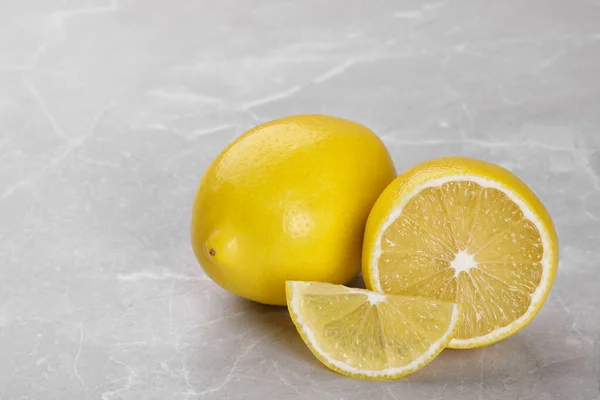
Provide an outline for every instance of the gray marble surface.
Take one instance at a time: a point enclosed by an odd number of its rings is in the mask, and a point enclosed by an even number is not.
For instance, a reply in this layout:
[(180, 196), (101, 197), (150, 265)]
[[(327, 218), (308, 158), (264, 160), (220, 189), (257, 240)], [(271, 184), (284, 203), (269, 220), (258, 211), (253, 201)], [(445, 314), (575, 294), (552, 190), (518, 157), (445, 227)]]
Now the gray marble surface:
[[(599, 399), (600, 391), (600, 2), (551, 0), (464, 1), (256, 0), (197, 1), (1, 0), (0, 9), (0, 399), (163, 399), (510, 399)], [(424, 160), (443, 155), (467, 155), (502, 164), (528, 182), (549, 208), (559, 231), (561, 254), (558, 276), (549, 300), (533, 323), (516, 336), (483, 350), (447, 351), (425, 369), (402, 380), (381, 383), (347, 379), (322, 367), (302, 344), (284, 308), (263, 307), (231, 296), (206, 278), (192, 254), (189, 237), (190, 210), (197, 184), (206, 166), (229, 141), (257, 123), (292, 113), (328, 113), (362, 122), (379, 134), (389, 147), (399, 171)]]

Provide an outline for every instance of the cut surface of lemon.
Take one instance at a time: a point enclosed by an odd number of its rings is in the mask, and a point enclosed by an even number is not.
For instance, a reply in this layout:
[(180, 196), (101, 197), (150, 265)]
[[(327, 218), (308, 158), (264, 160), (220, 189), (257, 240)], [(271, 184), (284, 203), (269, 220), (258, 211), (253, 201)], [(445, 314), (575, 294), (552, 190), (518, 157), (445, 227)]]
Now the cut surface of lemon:
[(310, 282), (288, 281), (286, 285), (288, 308), (293, 321), (304, 341), (316, 357), (329, 368), (341, 374), (357, 378), (379, 380), (398, 378), (418, 370), (435, 358), (452, 339), (459, 321), (459, 307), (454, 303), (423, 298), (389, 295), (321, 282)]
[(558, 261), (557, 235), (549, 214), (530, 188), (509, 171), (499, 166), (468, 158), (452, 157), (430, 161), (416, 166), (397, 177), (381, 195), (371, 212), (366, 228), (363, 252), (363, 273), (367, 287), (378, 292), (427, 297), (460, 303), (462, 312), (457, 334), (448, 347), (469, 348), (489, 345), (513, 334), (530, 322), (540, 309), (548, 294), (555, 277)]

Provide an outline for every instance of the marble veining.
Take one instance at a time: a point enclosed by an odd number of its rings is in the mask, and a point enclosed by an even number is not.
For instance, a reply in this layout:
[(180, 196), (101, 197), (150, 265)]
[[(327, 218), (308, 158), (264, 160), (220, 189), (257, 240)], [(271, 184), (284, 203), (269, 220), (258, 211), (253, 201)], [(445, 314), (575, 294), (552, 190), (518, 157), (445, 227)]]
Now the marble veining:
[[(410, 399), (600, 399), (600, 174), (600, 1), (419, 1), (413, 0), (249, 1), (29, 0), (0, 3), (0, 323), (0, 399), (161, 399)], [(508, 167), (530, 185), (547, 206), (558, 228), (561, 254), (557, 281), (543, 310), (527, 328), (511, 338), (481, 350), (446, 351), (427, 368), (397, 382), (368, 382), (343, 378), (320, 365), (301, 342), (284, 308), (265, 307), (233, 297), (212, 283), (197, 265), (189, 243), (190, 211), (197, 184), (208, 163), (235, 137), (258, 123), (286, 115), (312, 112), (342, 116), (368, 125), (387, 143), (399, 171), (431, 158), (451, 154), (477, 157)]]

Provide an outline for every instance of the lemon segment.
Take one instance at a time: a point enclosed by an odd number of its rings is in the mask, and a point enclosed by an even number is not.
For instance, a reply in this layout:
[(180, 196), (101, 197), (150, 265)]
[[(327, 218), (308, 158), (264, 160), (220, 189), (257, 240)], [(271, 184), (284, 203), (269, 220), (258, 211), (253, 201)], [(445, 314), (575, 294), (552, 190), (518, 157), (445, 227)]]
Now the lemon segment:
[(555, 276), (558, 262), (558, 248), (556, 232), (546, 209), (529, 188), (510, 172), (498, 166), (472, 159), (452, 157), (421, 164), (402, 174), (386, 189), (373, 208), (367, 225), (363, 257), (363, 273), (368, 287), (378, 291), (413, 296), (425, 296), (461, 304), (462, 318), (457, 334), (448, 346), (459, 348), (479, 347), (493, 343), (520, 330), (537, 314), (547, 296)]
[(457, 304), (425, 298), (389, 295), (320, 282), (287, 281), (286, 286), (289, 312), (302, 338), (316, 357), (329, 368), (344, 375), (358, 378), (378, 380), (398, 378), (420, 369), (436, 357), (454, 336), (459, 320), (459, 310)]

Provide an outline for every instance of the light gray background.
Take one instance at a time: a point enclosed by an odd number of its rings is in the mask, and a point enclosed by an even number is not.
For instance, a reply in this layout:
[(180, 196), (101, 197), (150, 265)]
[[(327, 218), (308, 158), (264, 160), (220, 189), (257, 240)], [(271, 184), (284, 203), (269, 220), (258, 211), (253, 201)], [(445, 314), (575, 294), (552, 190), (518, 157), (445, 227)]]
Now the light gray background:
[[(600, 1), (539, 1), (340, 1), (202, 1), (0, 0), (0, 399), (305, 399), (599, 399), (600, 358)], [(521, 333), (492, 347), (470, 351), (447, 351), (425, 369), (403, 380), (382, 383), (346, 379), (319, 365), (298, 337), (284, 308), (263, 307), (232, 297), (207, 279), (195, 261), (189, 242), (190, 212), (196, 186), (207, 165), (227, 143), (253, 125), (282, 115), (320, 112), (349, 118), (368, 125), (387, 142), (399, 171), (432, 157), (458, 154), (478, 157), (508, 167), (531, 185), (549, 208), (560, 235), (561, 255), (556, 285), (540, 315)]]

